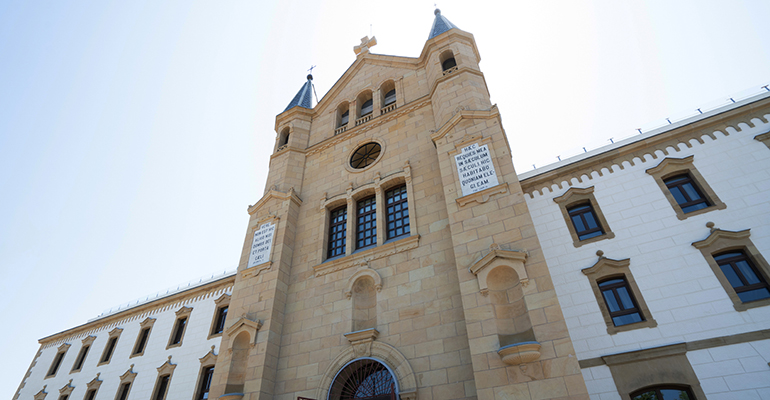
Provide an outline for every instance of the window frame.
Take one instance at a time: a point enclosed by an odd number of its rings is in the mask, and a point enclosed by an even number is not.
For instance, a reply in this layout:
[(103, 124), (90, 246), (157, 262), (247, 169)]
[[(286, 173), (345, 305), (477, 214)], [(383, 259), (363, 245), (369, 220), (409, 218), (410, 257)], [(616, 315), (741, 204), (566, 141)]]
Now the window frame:
[(695, 248), (699, 250), (732, 302), (735, 310), (740, 312), (753, 308), (770, 305), (770, 298), (747, 302), (743, 302), (734, 288), (722, 271), (719, 263), (713, 256), (732, 251), (741, 251), (747, 258), (766, 283), (770, 285), (770, 265), (750, 239), (750, 229), (739, 231), (727, 231), (715, 228), (709, 223), (711, 230), (709, 236), (703, 240), (692, 243)]
[[(591, 267), (582, 270), (582, 273), (587, 276), (601, 313), (607, 327), (607, 333), (611, 335), (627, 331), (644, 328), (653, 328), (657, 326), (657, 323), (653, 317), (631, 272), (630, 267), (630, 259), (617, 260), (606, 258), (601, 255), (599, 260)], [(623, 277), (629, 290), (629, 294), (635, 302), (642, 321), (618, 326), (615, 325), (599, 284), (604, 281), (618, 277)]]
[[(370, 195), (366, 195), (356, 200), (355, 241), (355, 248), (357, 251), (374, 247), (378, 245), (378, 232), (377, 217), (378, 213), (377, 204), (377, 197), (375, 193)], [(373, 239), (369, 245), (360, 243), (364, 242), (368, 239)], [(362, 213), (362, 209), (371, 206), (369, 210)], [(371, 223), (373, 225), (368, 228), (364, 228), (367, 223)], [(363, 238), (360, 237), (363, 231)], [(373, 231), (373, 235), (368, 233)], [(365, 218), (371, 218), (367, 221)], [(363, 222), (360, 220), (364, 218)], [(364, 204), (368, 202), (370, 204)]]
[(58, 347), (50, 366), (45, 375), (44, 379), (55, 377), (64, 362), (64, 359), (71, 345), (67, 343), (64, 343)]
[[(182, 346), (187, 327), (189, 326), (190, 320), (190, 316), (193, 308), (184, 306), (175, 312), (176, 316), (174, 323), (171, 330), (166, 349), (174, 348)], [(185, 320), (184, 325), (181, 332), (178, 336), (179, 336), (179, 342), (174, 342), (178, 332), (180, 328), (179, 325), (181, 320)]]
[[(385, 233), (386, 242), (387, 241), (411, 235), (411, 216), (409, 213), (409, 195), (406, 183), (394, 185), (385, 190), (383, 207), (384, 217), (384, 224), (383, 229)], [(390, 219), (393, 214), (394, 222), (402, 221), (401, 227), (405, 228), (403, 233), (400, 235), (395, 235), (391, 236)], [(389, 196), (389, 194), (395, 192), (396, 190), (400, 190), (401, 199), (393, 203), (394, 212), (389, 211), (391, 206), (390, 199), (396, 196)], [(394, 210), (397, 205), (402, 205), (401, 210), (402, 216), (399, 220), (395, 220), (395, 215), (398, 211)], [(402, 224), (404, 219), (410, 220), (406, 224)]]
[[(616, 236), (612, 231), (595, 197), (594, 192), (595, 186), (584, 188), (580, 188), (572, 187), (560, 196), (554, 198), (553, 201), (558, 204), (573, 242), (573, 247), (578, 248), (586, 244), (608, 239), (612, 239)], [(580, 235), (573, 222), (570, 214), (570, 210), (584, 204), (588, 204), (603, 234), (581, 240)]]
[[(202, 395), (203, 385), (204, 373), (208, 368), (212, 368), (212, 380), (213, 382), (213, 373), (217, 360), (217, 356), (214, 352), (216, 346), (212, 346), (210, 351), (203, 357), (199, 359), (201, 364), (199, 369), (198, 378), (195, 384), (195, 389), (194, 400), (200, 400)], [(211, 386), (211, 382), (209, 382), (209, 389), (208, 393), (210, 393)]]
[(81, 347), (70, 371), (70, 373), (76, 373), (81, 371), (84, 364), (96, 338), (95, 336), (88, 336), (81, 341)]
[[(151, 400), (167, 400), (174, 371), (177, 365), (171, 363), (171, 356), (169, 356), (167, 361), (164, 364), (157, 368), (158, 375), (155, 381), (155, 384), (151, 393)], [(161, 386), (162, 379), (166, 377), (168, 378), (163, 391), (162, 396), (159, 397)]]
[[(124, 374), (120, 376), (120, 380), (118, 386), (115, 397), (115, 400), (127, 400), (130, 396), (130, 392), (133, 387), (133, 383), (138, 373), (132, 371), (133, 364)], [(121, 394), (125, 385), (128, 385), (125, 397), (121, 396)]]
[[(98, 366), (106, 365), (110, 363), (118, 344), (120, 335), (122, 334), (123, 328), (114, 328), (108, 335), (107, 343), (106, 343), (97, 365)], [(114, 339), (114, 343), (111, 347), (110, 345)]]
[[(149, 342), (152, 329), (157, 319), (148, 317), (140, 324), (140, 329), (133, 347), (129, 358), (140, 357), (144, 354)], [(147, 331), (147, 337), (145, 341), (144, 345), (140, 352), (136, 350), (139, 345), (145, 331)]]
[[(615, 327), (627, 325), (644, 321), (644, 317), (641, 312), (632, 290), (629, 285), (624, 275), (616, 275), (614, 276), (604, 277), (597, 281), (597, 284), (607, 307), (611, 319)], [(615, 321), (615, 317), (621, 317), (634, 314), (638, 314), (641, 320), (636, 322), (626, 323), (618, 325)], [(611, 292), (617, 304), (622, 309), (617, 311), (612, 311), (608, 303), (606, 294), (609, 290)], [(624, 308), (622, 296), (617, 289), (625, 288), (628, 294), (629, 299), (632, 304), (632, 308)], [(616, 281), (618, 280), (623, 281), (620, 283), (609, 283), (612, 281)]]
[[(678, 219), (683, 220), (696, 215), (700, 215), (711, 211), (725, 209), (726, 205), (722, 202), (714, 191), (693, 164), (694, 156), (692, 155), (684, 158), (674, 158), (668, 157), (664, 159), (655, 167), (646, 170), (646, 173), (652, 176), (671, 205), (675, 212)], [(693, 186), (697, 189), (709, 205), (704, 208), (685, 213), (675, 198), (665, 181), (680, 175), (687, 175), (692, 182)]]
[(658, 395), (660, 394), (660, 390), (677, 390), (686, 392), (690, 400), (697, 400), (697, 398), (694, 394), (691, 387), (688, 385), (665, 384), (663, 385), (659, 385), (651, 386), (634, 391), (629, 394), (630, 400), (634, 400), (634, 397), (653, 391), (656, 392), (656, 398), (663, 399), (663, 397)]
[[(347, 237), (349, 233), (348, 225), (349, 221), (348, 215), (349, 215), (348, 209), (349, 207), (347, 203), (343, 205), (337, 206), (329, 210), (327, 222), (328, 226), (325, 237), (326, 239), (326, 259), (332, 259), (346, 255), (349, 241)], [(332, 240), (333, 236), (342, 231), (342, 245), (332, 247), (332, 243), (340, 239)], [(335, 214), (344, 210), (344, 220), (333, 222), (336, 217)]]
[(220, 310), (227, 307), (229, 312), (229, 306), (231, 298), (230, 294), (225, 293), (215, 300), (214, 299), (215, 307), (215, 311), (212, 320), (211, 325), (207, 339), (209, 339), (222, 336), (225, 329), (226, 319), (226, 314), (225, 319), (222, 323), (222, 330), (218, 332), (215, 332), (216, 327), (217, 328)]

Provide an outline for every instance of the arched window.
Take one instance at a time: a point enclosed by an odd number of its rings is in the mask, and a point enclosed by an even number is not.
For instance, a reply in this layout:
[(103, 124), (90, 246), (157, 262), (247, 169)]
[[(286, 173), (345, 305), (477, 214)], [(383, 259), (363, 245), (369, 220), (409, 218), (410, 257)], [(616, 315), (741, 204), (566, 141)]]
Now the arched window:
[(442, 71), (444, 71), (444, 74), (450, 73), (454, 70), (457, 65), (456, 61), (453, 54), (451, 50), (448, 50), (443, 52), (440, 56), (440, 60), (442, 68)]
[(359, 359), (353, 361), (347, 365), (337, 374), (331, 386), (328, 399), (331, 400), (390, 400), (396, 398), (397, 394), (396, 382), (390, 370), (384, 364), (372, 359)]
[(284, 129), (280, 135), (279, 142), (278, 146), (280, 147), (285, 145), (288, 144), (290, 132), (290, 130), (288, 127)]
[(696, 399), (689, 387), (685, 386), (665, 385), (667, 386), (658, 386), (644, 389), (631, 393), (631, 400), (696, 400)]

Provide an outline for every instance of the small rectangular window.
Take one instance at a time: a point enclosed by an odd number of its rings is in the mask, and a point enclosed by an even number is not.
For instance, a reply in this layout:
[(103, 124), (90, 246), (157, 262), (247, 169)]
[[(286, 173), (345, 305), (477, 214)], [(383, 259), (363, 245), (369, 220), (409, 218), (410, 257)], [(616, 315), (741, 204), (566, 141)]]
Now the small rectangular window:
[(228, 310), (228, 306), (224, 306), (217, 309), (216, 320), (211, 334), (219, 334), (223, 332), (227, 314)]
[(118, 400), (127, 400), (130, 390), (131, 386), (131, 382), (126, 382), (121, 385), (118, 392), (118, 396), (115, 398)]
[(154, 400), (164, 400), (166, 397), (166, 393), (168, 388), (168, 384), (170, 379), (170, 375), (163, 375), (158, 378)]
[(376, 209), (376, 202), (375, 195), (361, 200), (357, 204), (357, 249), (368, 247), (377, 244)]
[(111, 338), (110, 338), (106, 346), (100, 362), (101, 363), (106, 363), (110, 361), (112, 355), (116, 345), (118, 339), (117, 337), (113, 337)]
[(347, 206), (343, 206), (334, 210), (330, 213), (329, 238), (327, 258), (331, 258), (340, 255), (345, 254), (346, 248), (347, 222)]
[(73, 372), (81, 370), (87, 355), (88, 351), (90, 350), (90, 346), (88, 345), (84, 345), (81, 349), (79, 353), (75, 363), (73, 366), (72, 370)]
[(767, 283), (761, 274), (742, 251), (732, 251), (715, 255), (714, 258), (725, 276), (734, 289), (740, 300), (744, 303), (759, 300), (770, 298), (770, 290)]
[(207, 367), (202, 370), (200, 380), (200, 385), (198, 393), (197, 400), (207, 400), (209, 397), (209, 393), (214, 371), (214, 366), (210, 366), (212, 367)]
[(580, 241), (603, 235), (604, 231), (602, 228), (590, 203), (584, 203), (568, 208), (568, 213), (577, 235)]
[(58, 352), (54, 358), (54, 359), (50, 367), (46, 376), (48, 377), (56, 375), (58, 369), (62, 362), (65, 355), (65, 352)]
[(684, 213), (688, 213), (712, 206), (703, 195), (688, 174), (684, 174), (668, 178), (663, 181)]
[(402, 185), (386, 192), (386, 211), (388, 239), (390, 239), (410, 234), (408, 202), (406, 185)]
[(619, 277), (598, 282), (598, 286), (601, 292), (609, 311), (610, 316), (615, 326), (620, 326), (644, 321), (641, 315), (631, 292), (625, 278)]
[(139, 354), (143, 353), (148, 339), (151, 328), (152, 327), (147, 327), (141, 330), (139, 339), (136, 344), (134, 350), (132, 354)]
[(186, 317), (177, 319), (176, 325), (172, 339), (170, 344), (172, 345), (181, 344), (186, 325), (187, 321)]

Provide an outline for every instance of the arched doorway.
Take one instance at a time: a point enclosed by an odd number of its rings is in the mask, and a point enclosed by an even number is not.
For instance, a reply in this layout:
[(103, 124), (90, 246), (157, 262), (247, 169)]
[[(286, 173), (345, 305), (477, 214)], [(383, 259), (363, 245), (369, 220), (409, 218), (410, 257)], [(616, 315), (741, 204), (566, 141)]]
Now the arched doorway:
[(328, 400), (392, 400), (397, 399), (397, 385), (392, 373), (385, 365), (376, 360), (369, 358), (355, 359), (341, 369), (335, 378), (330, 388)]

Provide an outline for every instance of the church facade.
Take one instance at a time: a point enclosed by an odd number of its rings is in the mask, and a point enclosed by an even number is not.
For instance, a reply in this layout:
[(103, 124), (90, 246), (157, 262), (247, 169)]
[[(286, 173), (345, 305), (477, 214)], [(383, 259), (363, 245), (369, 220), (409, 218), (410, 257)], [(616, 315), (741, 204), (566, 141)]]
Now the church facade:
[[(100, 399), (408, 399), (770, 399), (770, 267), (764, 257), (770, 250), (770, 95), (756, 96), (559, 163), (517, 175), (499, 111), (491, 102), (473, 35), (457, 28), (437, 10), (428, 40), (418, 58), (372, 54), (376, 39), (365, 37), (355, 49), (357, 59), (316, 106), (312, 106), (312, 75), (275, 121), (276, 141), (263, 197), (249, 209), (249, 222), (237, 273), (97, 320), (41, 340), (41, 348), (15, 398)], [(86, 345), (102, 351), (101, 357), (79, 357)], [(163, 334), (146, 328), (163, 325)]]

